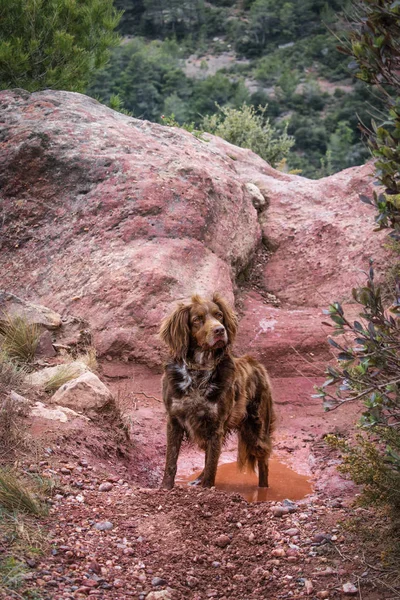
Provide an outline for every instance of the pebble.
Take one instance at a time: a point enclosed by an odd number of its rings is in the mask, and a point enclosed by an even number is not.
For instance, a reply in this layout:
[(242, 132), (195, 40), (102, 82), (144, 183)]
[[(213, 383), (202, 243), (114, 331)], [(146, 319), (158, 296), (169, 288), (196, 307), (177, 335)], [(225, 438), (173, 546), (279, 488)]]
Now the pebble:
[(286, 530), (285, 533), (287, 535), (290, 537), (291, 537), (295, 536), (299, 534), (299, 530), (296, 528), (293, 528)]
[(304, 584), (305, 590), (307, 595), (311, 595), (313, 592), (314, 587), (311, 581), (306, 579), (305, 578)]
[(281, 517), (284, 515), (289, 514), (289, 512), (290, 512), (288, 507), (278, 506), (276, 506), (271, 508), (271, 511), (274, 517)]
[(271, 555), (275, 557), (282, 557), (286, 556), (286, 552), (285, 552), (284, 548), (276, 548), (271, 551)]
[(167, 585), (167, 581), (165, 579), (158, 577), (154, 577), (151, 582), (151, 584), (155, 587), (160, 586)]
[(322, 599), (328, 599), (329, 597), (329, 592), (326, 590), (322, 590), (316, 593), (317, 597), (317, 598)]
[(356, 595), (358, 594), (358, 590), (356, 586), (349, 582), (343, 584), (342, 589), (344, 594), (347, 595)]
[(298, 509), (298, 508), (297, 504), (292, 501), (288, 499), (284, 499), (282, 503), (283, 507), (288, 508), (290, 513), (293, 513), (297, 511)]
[(225, 548), (231, 542), (230, 538), (226, 535), (223, 534), (218, 537), (217, 537), (214, 544), (221, 548)]
[(186, 580), (187, 585), (192, 588), (196, 587), (198, 585), (199, 581), (196, 577), (190, 576), (188, 576)]
[(105, 483), (100, 484), (99, 489), (100, 492), (106, 492), (111, 491), (113, 487), (112, 483), (108, 482), (103, 482)]
[(60, 470), (61, 473), (65, 475), (70, 475), (71, 473), (70, 469), (66, 468), (67, 467), (62, 467)]
[(99, 522), (94, 524), (95, 529), (96, 529), (100, 531), (105, 531), (113, 529), (113, 527), (114, 527), (112, 523), (108, 521), (103, 521), (105, 522)]
[(148, 594), (147, 593), (146, 600), (171, 600), (171, 595), (168, 590), (161, 590), (159, 591), (153, 591)]

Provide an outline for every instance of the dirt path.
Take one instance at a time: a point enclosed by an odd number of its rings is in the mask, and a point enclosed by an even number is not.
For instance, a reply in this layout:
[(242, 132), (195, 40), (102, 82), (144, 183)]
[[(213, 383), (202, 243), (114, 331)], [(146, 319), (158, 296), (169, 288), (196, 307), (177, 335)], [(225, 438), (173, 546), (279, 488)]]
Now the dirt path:
[[(315, 490), (302, 501), (248, 503), (239, 494), (179, 486), (169, 492), (158, 490), (165, 450), (163, 408), (158, 400), (160, 375), (140, 366), (106, 363), (102, 365), (103, 377), (113, 389), (130, 422), (133, 444), (130, 455), (117, 459), (111, 450), (111, 440), (105, 431), (70, 429), (46, 431), (47, 447), (46, 459), (39, 462), (39, 475), (60, 480), (45, 526), (49, 532), (51, 550), (47, 555), (29, 562), (30, 568), (25, 584), (30, 595), (24, 597), (59, 600), (92, 597), (121, 600), (132, 597), (141, 600), (200, 600), (211, 598), (239, 600), (356, 597), (365, 600), (382, 600), (397, 597), (381, 581), (382, 575), (368, 565), (378, 564), (374, 551), (365, 546), (361, 552), (360, 529), (363, 522), (374, 518), (371, 512), (350, 506), (355, 487), (340, 478), (334, 471), (338, 458), (323, 442), (324, 433), (335, 428), (339, 430), (349, 425), (349, 416), (323, 414), (319, 404), (310, 400), (312, 381), (300, 378), (273, 381), (280, 423), (275, 444), (275, 456), (311, 478)], [(187, 446), (180, 461), (180, 474), (189, 473), (201, 465), (201, 454)], [(234, 441), (222, 459), (229, 460), (234, 457)]]

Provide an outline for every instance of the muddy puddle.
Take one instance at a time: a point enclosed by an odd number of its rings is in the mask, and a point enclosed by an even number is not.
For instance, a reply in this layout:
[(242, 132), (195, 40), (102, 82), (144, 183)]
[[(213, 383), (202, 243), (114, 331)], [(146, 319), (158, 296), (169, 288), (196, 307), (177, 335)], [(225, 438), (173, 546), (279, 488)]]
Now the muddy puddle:
[[(239, 493), (249, 502), (279, 501), (284, 499), (299, 500), (312, 492), (312, 487), (308, 477), (297, 473), (286, 465), (273, 458), (269, 460), (269, 488), (258, 488), (258, 477), (255, 473), (243, 471), (243, 472), (238, 471), (237, 462), (222, 464), (218, 467), (216, 479), (216, 488), (229, 493)], [(187, 485), (199, 476), (200, 470), (189, 475), (182, 474), (177, 476), (176, 481), (177, 485)]]

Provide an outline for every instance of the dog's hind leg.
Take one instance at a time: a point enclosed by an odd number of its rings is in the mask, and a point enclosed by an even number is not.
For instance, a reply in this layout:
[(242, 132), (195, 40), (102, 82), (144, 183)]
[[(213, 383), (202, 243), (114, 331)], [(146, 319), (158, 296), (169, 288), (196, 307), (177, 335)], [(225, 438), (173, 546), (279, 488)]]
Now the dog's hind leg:
[(167, 427), (167, 446), (165, 470), (161, 486), (162, 488), (169, 489), (173, 488), (177, 469), (177, 462), (180, 449), (184, 434), (184, 430), (176, 419), (168, 418)]

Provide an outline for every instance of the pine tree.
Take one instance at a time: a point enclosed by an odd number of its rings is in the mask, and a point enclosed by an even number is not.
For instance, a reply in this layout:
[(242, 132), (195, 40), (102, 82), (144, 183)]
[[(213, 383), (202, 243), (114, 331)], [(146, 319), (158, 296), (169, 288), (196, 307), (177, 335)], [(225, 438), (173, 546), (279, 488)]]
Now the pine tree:
[(0, 0), (0, 89), (18, 87), (33, 91), (47, 88), (77, 91), (84, 91), (91, 75), (94, 70), (104, 65), (108, 57), (108, 49), (119, 44), (119, 36), (114, 31), (122, 15), (113, 6), (113, 0)]

